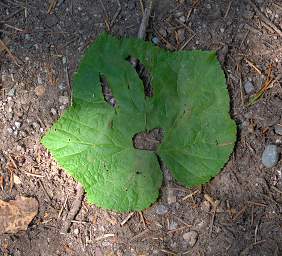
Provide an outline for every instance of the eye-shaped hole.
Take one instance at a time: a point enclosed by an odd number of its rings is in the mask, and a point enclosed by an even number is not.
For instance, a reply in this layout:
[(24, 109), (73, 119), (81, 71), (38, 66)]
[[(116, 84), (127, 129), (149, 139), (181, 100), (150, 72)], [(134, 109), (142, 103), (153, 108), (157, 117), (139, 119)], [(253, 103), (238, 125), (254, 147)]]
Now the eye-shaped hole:
[(150, 73), (146, 68), (140, 61), (140, 60), (134, 57), (130, 56), (129, 55), (126, 59), (132, 66), (135, 70), (138, 75), (138, 76), (143, 83), (144, 89), (144, 93), (146, 97), (152, 97), (153, 95), (153, 89), (151, 81), (152, 81), (152, 78)]

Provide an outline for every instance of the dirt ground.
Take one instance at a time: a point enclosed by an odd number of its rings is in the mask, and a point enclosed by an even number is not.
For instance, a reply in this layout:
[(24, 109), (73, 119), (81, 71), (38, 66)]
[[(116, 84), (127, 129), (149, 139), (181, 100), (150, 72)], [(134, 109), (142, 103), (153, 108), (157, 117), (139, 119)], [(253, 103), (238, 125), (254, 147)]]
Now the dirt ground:
[[(4, 179), (4, 187), (0, 191), (0, 199), (8, 200), (20, 195), (35, 197), (39, 203), (39, 212), (25, 232), (0, 236), (0, 255), (31, 256), (100, 255), (231, 255), (282, 255), (282, 163), (281, 159), (273, 168), (265, 168), (260, 159), (266, 144), (276, 144), (281, 152), (282, 136), (274, 132), (274, 126), (282, 122), (282, 88), (281, 83), (282, 35), (282, 1), (254, 1), (260, 12), (246, 1), (218, 0), (174, 0), (156, 1), (148, 29), (147, 40), (153, 39), (159, 46), (170, 50), (191, 49), (216, 49), (226, 75), (231, 99), (231, 114), (238, 126), (238, 140), (233, 154), (221, 174), (204, 186), (187, 189), (173, 182), (163, 185), (159, 201), (142, 213), (134, 213), (128, 221), (121, 225), (128, 214), (119, 214), (88, 205), (85, 199), (82, 207), (75, 219), (68, 234), (59, 234), (76, 193), (76, 182), (59, 168), (39, 142), (42, 135), (63, 112), (70, 103), (71, 79), (87, 46), (103, 31), (108, 30), (115, 36), (136, 36), (142, 16), (142, 6), (146, 1), (136, 0), (120, 0), (120, 9), (117, 0), (62, 0), (56, 1), (26, 0), (0, 0), (0, 38), (10, 51), (0, 47), (0, 174)], [(270, 65), (272, 65), (271, 75), (274, 80), (270, 87), (254, 105), (248, 105), (250, 94), (245, 93), (244, 84), (249, 80), (254, 86), (252, 94), (257, 93), (268, 77)], [(10, 185), (11, 165), (14, 173), (14, 183)], [(51, 8), (54, 1), (55, 7)]]

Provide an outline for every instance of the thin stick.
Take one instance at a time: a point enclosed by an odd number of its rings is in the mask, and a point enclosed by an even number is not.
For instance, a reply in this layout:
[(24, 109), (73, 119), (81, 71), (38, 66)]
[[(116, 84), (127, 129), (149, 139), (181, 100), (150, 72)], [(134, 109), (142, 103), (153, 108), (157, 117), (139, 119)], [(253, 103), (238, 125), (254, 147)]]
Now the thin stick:
[(116, 235), (114, 234), (106, 234), (101, 236), (100, 236), (95, 239), (95, 241), (99, 241), (107, 238), (113, 237)]
[(79, 184), (78, 183), (76, 190), (77, 188), (77, 194), (75, 199), (72, 205), (72, 207), (68, 214), (66, 222), (62, 229), (61, 233), (65, 234), (68, 233), (70, 227), (72, 223), (71, 221), (73, 220), (79, 211), (81, 207), (82, 202), (84, 194), (84, 190), (82, 186)]
[(196, 190), (194, 191), (181, 199), (183, 201), (194, 196), (195, 195), (201, 191), (198, 190)]
[(277, 188), (273, 186), (271, 186), (272, 189), (281, 194), (282, 194), (282, 191)]
[(144, 216), (143, 215), (142, 211), (139, 211), (140, 218), (142, 222), (144, 229), (147, 229), (147, 227)]
[(126, 224), (129, 219), (133, 216), (134, 212), (132, 212), (119, 224), (122, 226)]
[(38, 182), (43, 190), (47, 198), (48, 198), (50, 202), (52, 202), (52, 198), (51, 197), (45, 188), (42, 182), (41, 181), (40, 179)]
[(149, 6), (145, 8), (143, 17), (139, 28), (138, 35), (137, 37), (140, 39), (145, 39), (146, 33), (146, 29), (148, 25), (150, 15), (151, 15), (152, 8), (153, 4), (153, 0), (150, 0), (148, 5)]
[(118, 4), (118, 8), (115, 14), (114, 15), (112, 20), (110, 24), (110, 27), (112, 27), (114, 23), (121, 11), (121, 5), (119, 0), (116, 0)]
[(142, 0), (139, 0), (141, 8), (142, 15), (144, 15), (144, 5)]
[[(146, 7), (139, 29), (137, 37), (144, 40), (146, 36), (146, 31), (148, 24), (152, 9), (153, 4), (153, 0), (150, 0), (149, 3), (148, 7)], [(136, 58), (132, 57), (131, 56), (130, 62), (134, 68), (137, 66), (138, 60)]]
[(264, 14), (260, 12), (259, 8), (251, 1), (248, 1), (244, 0), (249, 4), (250, 4), (257, 14), (262, 20), (264, 22), (268, 25), (281, 37), (282, 37), (282, 31), (272, 22), (266, 17), (265, 16)]
[(30, 176), (36, 177), (39, 178), (43, 178), (46, 176), (42, 175), (36, 174), (25, 171), (24, 172), (24, 173)]
[(16, 27), (8, 24), (4, 24), (6, 27), (11, 28), (18, 31), (23, 32), (24, 32), (24, 30)]
[(261, 75), (262, 73), (260, 69), (254, 64), (250, 61), (248, 59), (244, 58), (244, 59), (250, 67), (252, 67), (257, 73)]
[(180, 48), (180, 50), (183, 50), (188, 44), (196, 35), (195, 33), (194, 35), (189, 38)]
[(15, 169), (19, 169), (18, 168), (13, 158), (9, 155), (8, 156), (12, 164)]
[(0, 48), (2, 48), (7, 52), (10, 57), (14, 62), (17, 66), (21, 66), (17, 63), (19, 62), (17, 58), (13, 55), (9, 48), (5, 45), (3, 41), (0, 39)]
[(225, 19), (228, 15), (233, 1), (232, 0), (230, 1), (225, 14), (224, 17)]
[(68, 194), (66, 198), (66, 199), (62, 207), (59, 212), (57, 219), (59, 219), (62, 213), (66, 206), (68, 198)]

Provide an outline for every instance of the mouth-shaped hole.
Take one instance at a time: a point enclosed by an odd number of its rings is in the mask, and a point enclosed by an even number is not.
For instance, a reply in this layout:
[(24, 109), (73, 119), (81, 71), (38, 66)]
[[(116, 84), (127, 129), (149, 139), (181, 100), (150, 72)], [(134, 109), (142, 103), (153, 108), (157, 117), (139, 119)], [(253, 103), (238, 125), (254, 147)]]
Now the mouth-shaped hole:
[(104, 75), (101, 74), (99, 75), (100, 79), (100, 84), (102, 88), (102, 91), (105, 101), (113, 107), (115, 107), (117, 104), (116, 100), (113, 96), (109, 83)]
[(163, 139), (164, 134), (163, 133), (163, 129), (161, 128), (155, 128), (148, 132), (140, 132), (134, 135), (132, 141), (133, 139), (133, 144), (134, 148), (142, 150), (155, 151), (156, 151), (158, 147), (161, 143)]

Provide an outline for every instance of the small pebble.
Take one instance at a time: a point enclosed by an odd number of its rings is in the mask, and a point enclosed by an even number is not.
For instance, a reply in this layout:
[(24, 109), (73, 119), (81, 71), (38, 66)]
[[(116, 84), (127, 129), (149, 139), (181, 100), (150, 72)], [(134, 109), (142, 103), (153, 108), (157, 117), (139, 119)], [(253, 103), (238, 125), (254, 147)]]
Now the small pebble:
[(69, 100), (67, 96), (60, 96), (59, 99), (59, 103), (64, 104), (62, 105), (67, 105), (69, 102)]
[(44, 95), (45, 91), (45, 87), (41, 85), (40, 85), (36, 87), (35, 86), (34, 92), (35, 90), (35, 94), (39, 97), (42, 97)]
[(55, 108), (51, 108), (51, 110), (50, 111), (53, 116), (56, 116), (57, 114), (57, 110)]
[(168, 226), (168, 230), (173, 230), (177, 229), (178, 225), (175, 221), (171, 221)]
[(25, 40), (30, 40), (30, 38), (31, 38), (29, 34), (25, 34)]
[(159, 43), (159, 38), (157, 37), (153, 37), (152, 39), (152, 43), (156, 45), (160, 44)]
[(75, 228), (77, 229), (73, 229), (75, 230), (73, 231), (75, 235), (78, 235), (79, 233), (79, 229)]
[(16, 185), (18, 185), (22, 183), (20, 179), (17, 175), (13, 174), (13, 180)]
[(192, 231), (188, 232), (184, 234), (183, 235), (183, 239), (188, 242), (189, 246), (192, 247), (196, 244), (198, 237), (198, 233), (195, 231)]
[(168, 209), (165, 205), (161, 204), (157, 206), (156, 209), (156, 213), (159, 215), (163, 215), (167, 213), (168, 211)]
[(103, 241), (102, 244), (103, 247), (108, 247), (112, 244), (108, 241)]
[(11, 88), (13, 89), (10, 89), (8, 93), (6, 95), (11, 97), (15, 96), (16, 89), (15, 88)]
[(40, 86), (43, 82), (42, 79), (38, 74), (37, 81)]
[(187, 22), (186, 21), (186, 20), (185, 16), (181, 16), (180, 18), (179, 16), (179, 21), (183, 23)]
[(270, 168), (276, 165), (278, 161), (279, 155), (278, 151), (278, 147), (275, 145), (271, 144), (266, 146), (262, 155), (262, 162), (265, 167)]
[(15, 126), (18, 130), (21, 126), (21, 122), (16, 121), (15, 124)]
[(246, 81), (244, 84), (244, 89), (247, 94), (249, 94), (254, 91), (255, 88), (254, 87), (253, 83), (250, 81)]
[(176, 202), (176, 196), (174, 192), (176, 192), (172, 189), (168, 189), (167, 196), (167, 200), (168, 204), (172, 204)]
[(274, 126), (274, 130), (276, 134), (281, 135), (282, 135), (282, 124), (278, 124)]
[(40, 126), (37, 122), (33, 122), (32, 125), (32, 126), (34, 130), (38, 130), (40, 127)]
[(67, 60), (65, 56), (63, 56), (62, 61), (62, 62), (64, 66), (67, 62)]
[(60, 91), (64, 91), (66, 88), (65, 84), (64, 83), (60, 83), (58, 87)]
[(211, 206), (209, 202), (205, 200), (205, 201), (202, 202), (201, 206), (201, 210), (206, 211), (204, 212), (209, 212), (211, 208)]

